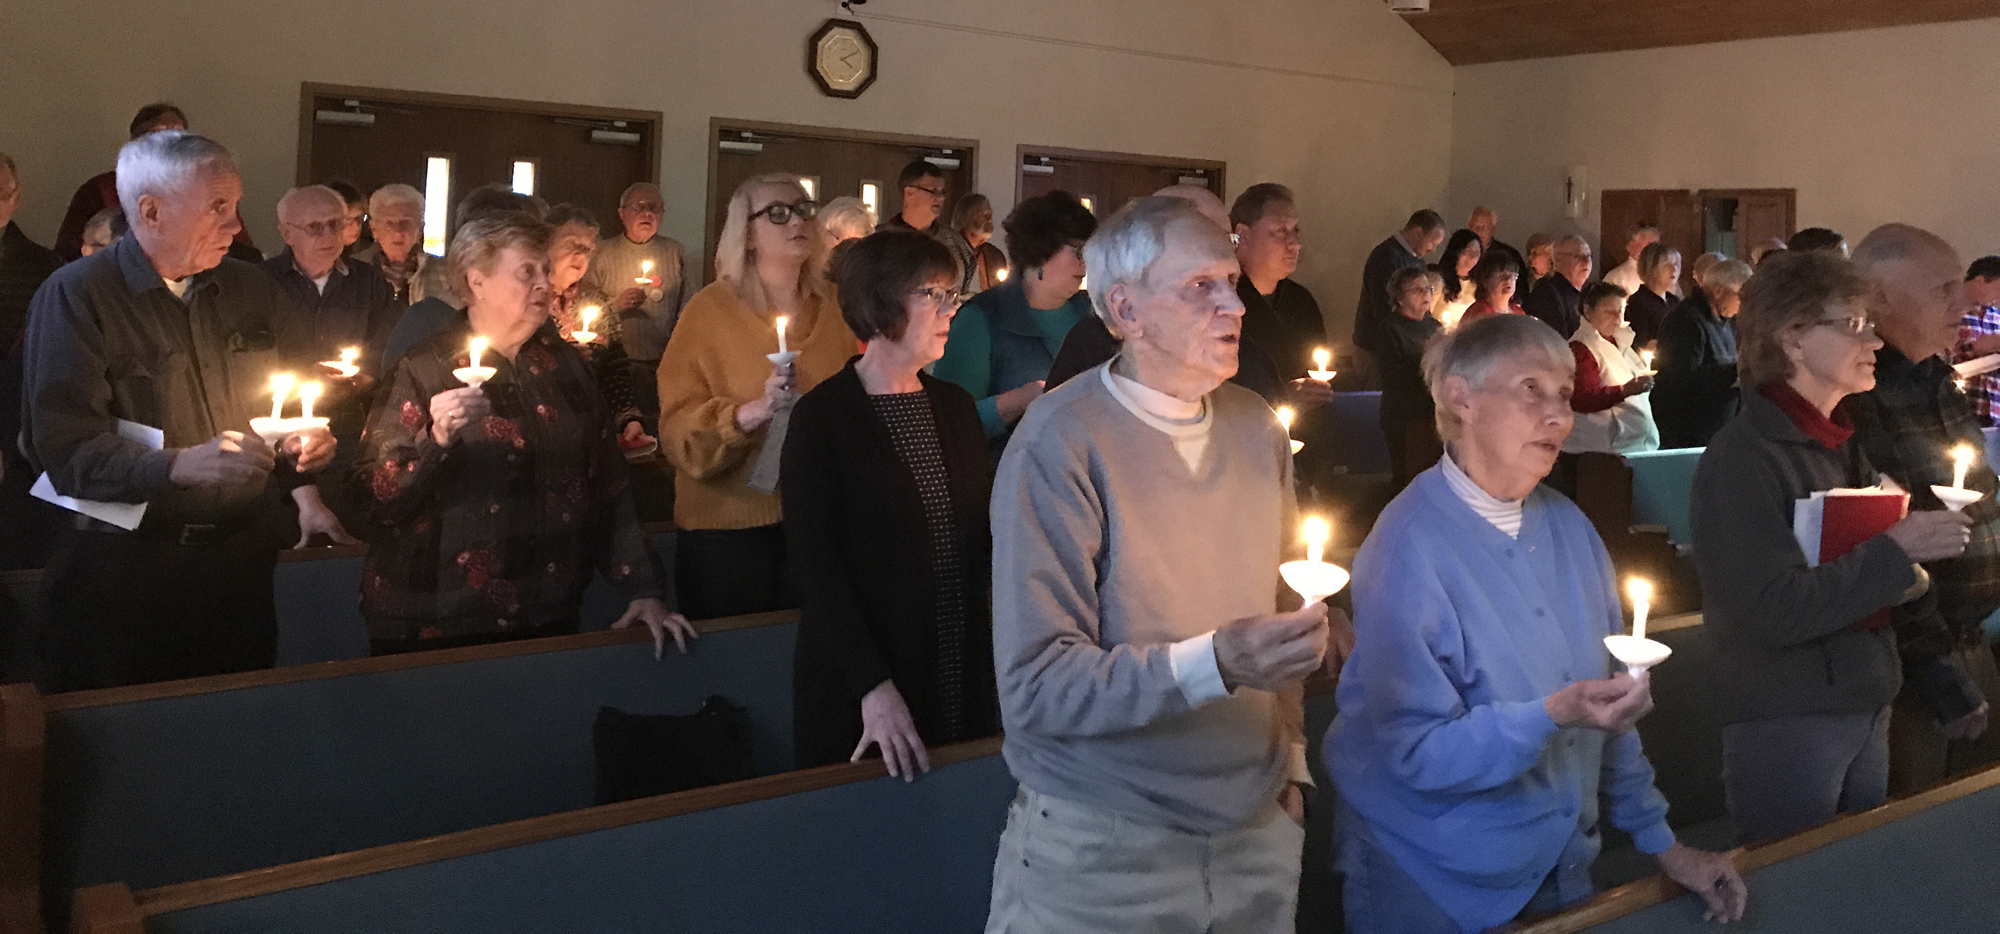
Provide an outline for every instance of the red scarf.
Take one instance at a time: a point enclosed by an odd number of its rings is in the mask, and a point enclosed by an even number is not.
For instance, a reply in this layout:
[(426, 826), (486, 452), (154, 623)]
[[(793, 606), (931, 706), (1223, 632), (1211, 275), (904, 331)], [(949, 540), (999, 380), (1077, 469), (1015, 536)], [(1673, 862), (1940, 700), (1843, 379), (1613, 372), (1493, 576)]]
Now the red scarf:
[(1836, 406), (1830, 419), (1786, 382), (1774, 381), (1760, 386), (1758, 391), (1784, 412), (1803, 433), (1828, 449), (1837, 451), (1849, 441), (1854, 433), (1852, 421), (1845, 408), (1845, 400)]

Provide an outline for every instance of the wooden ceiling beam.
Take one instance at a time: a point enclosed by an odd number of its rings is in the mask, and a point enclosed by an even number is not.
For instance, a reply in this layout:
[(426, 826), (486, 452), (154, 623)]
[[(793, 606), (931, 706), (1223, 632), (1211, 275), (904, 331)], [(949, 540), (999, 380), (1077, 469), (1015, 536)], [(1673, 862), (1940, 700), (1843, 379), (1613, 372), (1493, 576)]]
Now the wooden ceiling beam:
[(2000, 0), (1433, 0), (1431, 12), (1407, 16), (1409, 24), (1453, 65), (1461, 65), (1606, 52), (2000, 17)]

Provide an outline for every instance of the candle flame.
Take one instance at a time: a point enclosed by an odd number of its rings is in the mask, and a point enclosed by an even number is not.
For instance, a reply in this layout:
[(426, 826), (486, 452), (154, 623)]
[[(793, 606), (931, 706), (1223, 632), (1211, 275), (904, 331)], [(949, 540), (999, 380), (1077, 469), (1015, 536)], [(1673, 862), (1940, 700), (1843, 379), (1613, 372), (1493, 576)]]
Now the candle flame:
[(1312, 354), (1315, 364), (1315, 369), (1321, 371), (1325, 371), (1330, 368), (1331, 356), (1330, 350), (1323, 347), (1315, 349)]
[(1970, 467), (1976, 456), (1975, 452), (1971, 446), (1962, 444), (1953, 448), (1950, 453), (1954, 463), (1954, 488), (1962, 490)]
[(1627, 580), (1627, 594), (1635, 604), (1649, 604), (1654, 595), (1654, 587), (1650, 582), (1642, 578), (1632, 577)]
[(641, 269), (642, 275), (649, 275), (654, 265), (651, 260), (643, 260), (641, 264)]
[(481, 366), (481, 358), (489, 345), (488, 339), (481, 337), (474, 337), (470, 343), (470, 365), (475, 368)]
[(340, 362), (347, 365), (352, 365), (359, 355), (359, 349), (354, 347), (343, 348), (340, 354)]
[(592, 324), (601, 311), (597, 306), (588, 306), (581, 309), (579, 313), (580, 319), (584, 330), (588, 332)]
[(281, 373), (272, 375), (271, 382), (271, 390), (274, 395), (281, 399), (290, 393), (296, 384), (296, 379), (292, 374)]
[(1295, 410), (1290, 406), (1279, 406), (1275, 411), (1276, 416), (1288, 434), (1289, 434), (1295, 418)]
[(1301, 535), (1307, 547), (1307, 562), (1321, 562), (1325, 547), (1330, 537), (1330, 525), (1326, 519), (1312, 515), (1304, 520), (1301, 527)]
[(999, 268), (995, 274), (995, 280), (998, 282), (1006, 282), (1009, 276), (1009, 270), (1006, 268)]

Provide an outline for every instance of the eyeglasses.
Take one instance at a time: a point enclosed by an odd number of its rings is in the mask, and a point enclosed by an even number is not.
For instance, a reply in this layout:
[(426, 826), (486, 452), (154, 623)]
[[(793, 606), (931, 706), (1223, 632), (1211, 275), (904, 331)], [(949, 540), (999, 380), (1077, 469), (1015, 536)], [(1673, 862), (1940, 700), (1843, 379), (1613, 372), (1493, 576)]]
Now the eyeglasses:
[(345, 218), (321, 221), (304, 224), (288, 224), (284, 225), (313, 237), (325, 237), (338, 235), (346, 229), (349, 223)]
[(1874, 332), (1876, 323), (1873, 319), (1865, 316), (1850, 316), (1846, 317), (1817, 319), (1813, 322), (1813, 326), (1823, 326), (1832, 328), (1851, 337), (1860, 337)]
[(751, 214), (748, 219), (753, 221), (760, 217), (768, 217), (771, 223), (778, 226), (788, 225), (795, 215), (802, 219), (812, 219), (816, 214), (820, 205), (809, 199), (789, 204), (775, 203)]
[(625, 206), (625, 210), (638, 214), (648, 214), (659, 215), (664, 213), (664, 204), (659, 202), (636, 202)]
[(940, 188), (936, 189), (928, 188), (918, 185), (906, 186), (906, 190), (911, 189), (925, 193), (937, 199), (942, 200), (946, 198), (948, 189)]
[(933, 287), (913, 290), (909, 293), (911, 297), (922, 299), (927, 301), (935, 307), (955, 306), (961, 294), (960, 289)]

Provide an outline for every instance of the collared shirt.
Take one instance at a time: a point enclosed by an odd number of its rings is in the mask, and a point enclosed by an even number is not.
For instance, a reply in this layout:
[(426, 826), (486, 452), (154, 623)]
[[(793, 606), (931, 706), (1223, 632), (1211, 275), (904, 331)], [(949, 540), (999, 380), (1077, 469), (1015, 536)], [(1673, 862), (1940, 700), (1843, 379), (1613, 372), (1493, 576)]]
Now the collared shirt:
[[(287, 300), (269, 277), (252, 265), (226, 259), (217, 267), (191, 276), (184, 300), (173, 297), (136, 237), (127, 236), (109, 248), (57, 272), (34, 298), (27, 338), (22, 413), (27, 452), (60, 493), (89, 500), (149, 504), (145, 528), (233, 521), (265, 501), (274, 484), (269, 475), (241, 484), (181, 489), (169, 477), (175, 450), (204, 444), (226, 429), (251, 434), (250, 418), (269, 412), (268, 378), (281, 367), (271, 313)], [(163, 430), (165, 450), (155, 451), (116, 433), (120, 418)], [(289, 467), (279, 466), (280, 485), (296, 483)]]
[[(1960, 338), (1953, 360), (1956, 364), (1980, 357), (1973, 349), (1973, 344), (1982, 337), (2000, 333), (2000, 306), (1983, 306), (1966, 315), (1961, 323)], [(2000, 371), (1993, 371), (1966, 379), (1966, 394), (1971, 400), (1975, 414), (1983, 424), (1993, 424), (2000, 419)]]
[(371, 265), (339, 258), (325, 279), (324, 288), (300, 270), (290, 249), (266, 261), (262, 267), (292, 301), (277, 308), (273, 317), (279, 346), (287, 364), (296, 368), (301, 379), (324, 377), (328, 372), (317, 363), (338, 359), (342, 350), (351, 347), (361, 350), (358, 360), (362, 372), (380, 380), (382, 347), (403, 310), (386, 279)]
[(1942, 508), (1930, 486), (1952, 484), (1954, 471), (1950, 449), (1963, 444), (1982, 454), (1967, 475), (1966, 486), (1987, 496), (1964, 510), (1972, 520), (1969, 546), (1962, 557), (1927, 564), (1942, 620), (1897, 620), (1905, 659), (1938, 657), (1957, 645), (1976, 645), (1982, 638), (1980, 622), (2000, 605), (2000, 503), (1994, 500), (2000, 481), (1984, 457), (1984, 436), (1969, 404), (1954, 386), (1950, 366), (1938, 356), (1914, 363), (1894, 347), (1886, 344), (1877, 354), (1876, 388), (1850, 397), (1844, 405), (1854, 420), (1857, 439), (1873, 465), (1911, 493), (1913, 509)]

